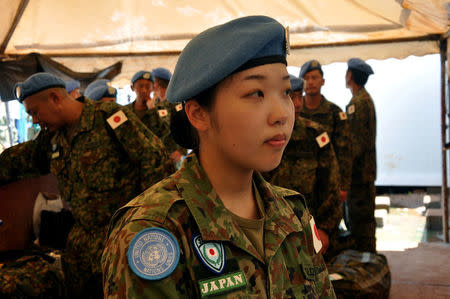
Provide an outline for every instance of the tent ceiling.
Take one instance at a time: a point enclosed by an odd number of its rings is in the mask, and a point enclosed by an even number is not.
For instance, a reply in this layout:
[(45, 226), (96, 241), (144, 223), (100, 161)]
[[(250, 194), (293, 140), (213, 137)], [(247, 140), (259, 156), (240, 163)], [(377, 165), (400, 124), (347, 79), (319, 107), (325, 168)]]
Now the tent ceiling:
[[(305, 57), (320, 54), (320, 61), (327, 62), (342, 60), (355, 55), (365, 58), (403, 57), (410, 55), (421, 55), (440, 52), (436, 40), (448, 30), (448, 0), (320, 0), (267, 0), (263, 1), (253, 0), (109, 0), (2, 0), (0, 4), (0, 37), (1, 47), (0, 55), (13, 56), (36, 52), (59, 58), (77, 71), (92, 71), (92, 64), (90, 70), (78, 69), (80, 59), (65, 57), (102, 56), (137, 56), (132, 58), (116, 57), (115, 61), (125, 58), (123, 70), (127, 69), (127, 60), (152, 66), (165, 65), (172, 69), (178, 54), (192, 37), (207, 28), (241, 16), (259, 14), (269, 15), (289, 27), (292, 52), (288, 60), (299, 65)], [(348, 45), (359, 45), (361, 52), (349, 51)], [(428, 45), (418, 47), (414, 40), (425, 40)], [(398, 41), (396, 47), (384, 44)], [(134, 71), (145, 67), (129, 66)], [(98, 68), (111, 64), (111, 60), (102, 64)]]

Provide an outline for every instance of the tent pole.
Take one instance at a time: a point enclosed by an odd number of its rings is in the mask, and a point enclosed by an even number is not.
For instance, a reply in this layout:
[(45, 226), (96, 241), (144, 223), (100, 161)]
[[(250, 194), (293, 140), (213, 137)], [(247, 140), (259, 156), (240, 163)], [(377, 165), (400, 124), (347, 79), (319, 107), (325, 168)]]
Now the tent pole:
[(446, 145), (446, 131), (447, 127), (446, 120), (447, 114), (446, 95), (445, 97), (446, 89), (446, 67), (447, 43), (447, 39), (440, 39), (440, 51), (441, 73), (441, 130), (442, 152), (442, 179), (441, 200), (441, 204), (443, 213), (442, 217), (443, 227), (443, 237), (445, 243), (449, 243), (448, 224), (448, 198), (449, 194), (447, 176), (447, 151), (448, 149)]
[(9, 42), (22, 16), (25, 9), (29, 2), (29, 0), (21, 0), (21, 1), (15, 14), (14, 19), (5, 37), (0, 46), (0, 54), (4, 54), (4, 53)]

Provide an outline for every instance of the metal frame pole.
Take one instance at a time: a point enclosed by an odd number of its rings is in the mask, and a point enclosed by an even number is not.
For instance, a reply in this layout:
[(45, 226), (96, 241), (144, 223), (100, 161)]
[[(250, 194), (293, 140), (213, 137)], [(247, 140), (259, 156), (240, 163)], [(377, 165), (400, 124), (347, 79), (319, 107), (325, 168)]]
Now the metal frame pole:
[(446, 98), (446, 67), (447, 45), (447, 39), (445, 38), (440, 40), (441, 83), (441, 130), (442, 152), (442, 179), (441, 200), (441, 204), (443, 213), (442, 217), (443, 227), (443, 237), (445, 243), (449, 243), (448, 222), (448, 200), (449, 192), (447, 184), (447, 157), (446, 134), (447, 125), (446, 122), (447, 111)]

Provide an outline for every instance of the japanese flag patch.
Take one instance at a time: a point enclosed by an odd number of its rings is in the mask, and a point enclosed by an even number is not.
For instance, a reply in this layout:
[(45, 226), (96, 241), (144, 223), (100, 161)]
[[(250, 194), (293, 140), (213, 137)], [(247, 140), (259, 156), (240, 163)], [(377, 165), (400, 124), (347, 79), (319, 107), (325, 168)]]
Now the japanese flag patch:
[(346, 113), (341, 111), (340, 113), (339, 111), (339, 116), (340, 120), (346, 120), (347, 118), (347, 117)]
[(158, 110), (159, 117), (164, 117), (168, 115), (168, 113), (166, 109), (160, 109), (162, 110)]
[(348, 114), (353, 114), (355, 111), (355, 107), (352, 103), (352, 105), (348, 106), (347, 111)]
[(313, 237), (313, 243), (316, 254), (317, 253), (321, 250), (322, 246), (322, 244), (318, 230), (315, 224), (314, 218), (312, 217), (310, 221), (311, 228)]
[(197, 255), (204, 265), (215, 274), (221, 274), (225, 267), (225, 252), (223, 244), (218, 242), (204, 242), (202, 239), (200, 234), (197, 234), (192, 237), (193, 246)]
[(322, 148), (327, 145), (330, 141), (329, 137), (327, 133), (328, 132), (325, 132), (323, 133), (317, 137), (316, 136), (316, 140), (320, 148)]
[(108, 124), (109, 124), (112, 129), (115, 129), (128, 120), (128, 119), (122, 110), (119, 110), (107, 119)]
[(183, 108), (182, 104), (180, 103), (179, 105), (178, 103), (175, 107), (175, 108), (177, 112), (182, 110)]

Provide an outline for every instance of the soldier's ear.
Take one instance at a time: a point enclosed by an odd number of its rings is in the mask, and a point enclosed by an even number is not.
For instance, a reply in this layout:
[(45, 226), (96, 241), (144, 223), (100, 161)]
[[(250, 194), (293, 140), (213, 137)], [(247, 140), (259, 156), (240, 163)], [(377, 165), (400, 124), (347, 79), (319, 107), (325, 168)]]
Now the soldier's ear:
[(132, 91), (135, 91), (134, 84), (131, 84), (130, 87)]
[(205, 109), (205, 108), (200, 105), (199, 105), (197, 101), (192, 99), (192, 100), (187, 101), (184, 108), (188, 119), (192, 126), (200, 132), (208, 130), (211, 124), (210, 120), (210, 116), (209, 114)]

